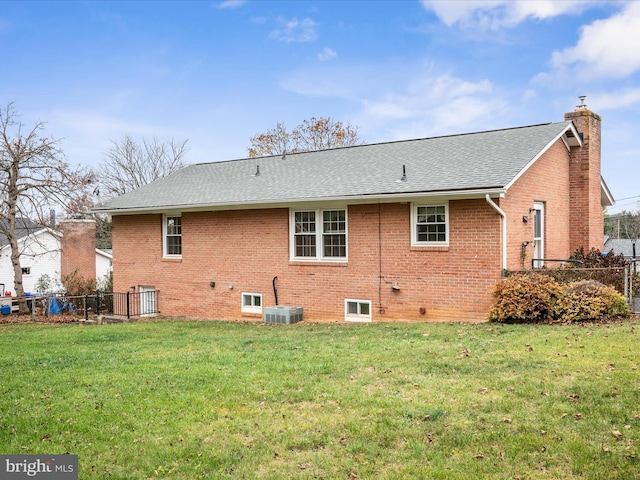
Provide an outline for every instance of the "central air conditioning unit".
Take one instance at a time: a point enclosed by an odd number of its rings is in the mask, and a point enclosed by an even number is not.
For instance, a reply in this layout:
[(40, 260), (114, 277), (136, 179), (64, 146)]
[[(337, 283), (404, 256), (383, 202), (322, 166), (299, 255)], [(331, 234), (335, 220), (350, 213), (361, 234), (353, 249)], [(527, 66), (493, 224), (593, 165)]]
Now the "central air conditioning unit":
[(281, 306), (277, 306), (273, 307), (264, 307), (264, 323), (291, 324), (299, 322), (303, 320), (303, 307)]

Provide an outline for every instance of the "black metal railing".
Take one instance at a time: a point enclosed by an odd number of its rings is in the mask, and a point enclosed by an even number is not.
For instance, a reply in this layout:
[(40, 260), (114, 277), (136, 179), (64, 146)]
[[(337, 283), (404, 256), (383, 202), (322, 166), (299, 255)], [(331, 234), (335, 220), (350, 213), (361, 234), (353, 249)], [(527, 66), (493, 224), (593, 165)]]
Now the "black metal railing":
[(19, 299), (14, 297), (8, 301), (12, 312), (18, 312), (20, 303), (26, 301), (26, 307), (34, 316), (41, 315), (45, 316), (63, 314), (71, 314), (77, 317), (83, 317), (86, 321), (91, 317), (101, 315), (111, 315), (128, 319), (135, 317), (158, 314), (158, 291), (154, 289), (149, 291), (127, 292), (105, 292), (97, 291), (93, 294), (80, 296), (74, 296), (63, 294), (34, 295)]

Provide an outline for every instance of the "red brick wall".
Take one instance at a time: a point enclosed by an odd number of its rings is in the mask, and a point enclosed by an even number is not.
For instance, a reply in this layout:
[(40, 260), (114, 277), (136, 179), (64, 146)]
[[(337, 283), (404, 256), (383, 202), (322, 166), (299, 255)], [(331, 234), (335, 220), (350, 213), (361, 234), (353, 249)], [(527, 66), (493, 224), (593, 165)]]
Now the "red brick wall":
[(572, 151), (570, 179), (572, 196), (571, 239), (572, 250), (583, 246), (587, 250), (592, 247), (603, 250), (604, 234), (604, 220), (601, 202), (601, 117), (586, 109), (582, 108), (566, 114), (564, 119), (573, 121), (577, 128), (583, 135), (583, 147), (573, 147)]
[[(159, 307), (163, 315), (216, 319), (262, 318), (241, 312), (241, 293), (262, 293), (264, 306), (276, 305), (271, 281), (276, 275), (279, 305), (303, 306), (306, 319), (318, 321), (342, 321), (344, 317), (344, 302), (346, 298), (371, 301), (373, 321), (388, 320), (424, 321), (461, 320), (479, 321), (484, 319), (491, 302), (490, 290), (500, 277), (500, 247), (499, 218), (484, 199), (449, 202), (450, 228), (450, 246), (446, 248), (410, 247), (410, 204), (357, 205), (348, 207), (348, 263), (289, 262), (289, 209), (275, 209), (188, 213), (182, 213), (183, 251), (181, 260), (162, 260), (162, 215), (113, 216), (114, 283), (116, 291), (126, 291), (131, 286), (150, 285), (159, 290)], [(396, 280), (400, 290), (391, 289)]]
[(80, 276), (86, 279), (96, 279), (96, 226), (94, 220), (64, 220), (60, 225), (63, 235), (61, 243), (61, 277), (63, 278), (77, 270)]
[[(534, 235), (534, 214), (528, 210), (534, 207), (534, 202), (544, 202), (544, 257), (551, 259), (567, 259), (571, 252), (571, 246), (569, 241), (570, 229), (569, 169), (570, 167), (569, 152), (562, 141), (557, 141), (512, 185), (504, 199), (499, 202), (508, 217), (508, 269), (513, 270), (526, 269), (530, 269), (534, 251), (533, 245)], [(521, 256), (522, 244), (528, 241), (529, 245), (525, 248), (526, 256), (524, 263)], [(551, 268), (559, 264), (548, 263)], [(523, 221), (524, 216), (528, 217), (528, 222)]]

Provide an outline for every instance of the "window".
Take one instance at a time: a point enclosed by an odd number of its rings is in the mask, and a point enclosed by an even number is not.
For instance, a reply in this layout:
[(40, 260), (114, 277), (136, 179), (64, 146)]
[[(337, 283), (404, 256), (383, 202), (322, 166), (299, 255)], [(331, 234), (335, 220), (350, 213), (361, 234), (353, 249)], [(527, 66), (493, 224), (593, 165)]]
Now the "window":
[(532, 266), (534, 268), (541, 268), (544, 264), (543, 257), (544, 259), (544, 203), (540, 202), (534, 202), (534, 207), (533, 211), (534, 215), (534, 250)]
[(413, 205), (412, 212), (412, 245), (448, 245), (448, 204), (441, 204), (439, 205)]
[(30, 267), (22, 267), (21, 270), (23, 275), (30, 275)]
[(297, 259), (320, 260), (345, 260), (347, 256), (347, 216), (346, 209), (313, 209), (315, 210), (292, 211), (291, 218), (291, 230), (292, 234), (291, 243), (292, 258)]
[(346, 258), (346, 214), (345, 210), (329, 210), (323, 212), (323, 257), (333, 257)]
[(364, 300), (359, 300), (345, 299), (345, 321), (352, 321), (371, 322), (371, 302)]
[(316, 211), (302, 211), (300, 212), (295, 212), (295, 231), (294, 235), (295, 247), (295, 257), (316, 257)]
[(180, 257), (182, 254), (182, 235), (181, 216), (177, 215), (170, 216), (165, 214), (163, 223), (164, 255), (166, 257)]
[(255, 293), (242, 293), (242, 312), (249, 313), (262, 313), (262, 295)]

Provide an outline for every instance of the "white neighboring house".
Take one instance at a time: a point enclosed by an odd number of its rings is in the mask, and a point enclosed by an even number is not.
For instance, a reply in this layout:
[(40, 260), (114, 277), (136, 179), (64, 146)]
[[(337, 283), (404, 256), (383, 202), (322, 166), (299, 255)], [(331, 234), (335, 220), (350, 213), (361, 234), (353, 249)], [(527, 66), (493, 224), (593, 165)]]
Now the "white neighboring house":
[(96, 280), (99, 287), (100, 283), (109, 275), (112, 270), (112, 261), (113, 259), (111, 250), (96, 249)]
[[(21, 253), (20, 257), (23, 276), (23, 285), (25, 293), (37, 293), (36, 285), (42, 276), (47, 274), (53, 283), (51, 290), (56, 291), (62, 289), (60, 281), (62, 266), (62, 233), (47, 227), (38, 226), (29, 220), (23, 219), (18, 219), (18, 243)], [(11, 262), (11, 249), (6, 236), (0, 234), (0, 295), (4, 285), (4, 292), (15, 293), (13, 266)], [(96, 280), (100, 282), (111, 270), (112, 256), (110, 251), (95, 249)], [(74, 251), (68, 253), (74, 256)]]

